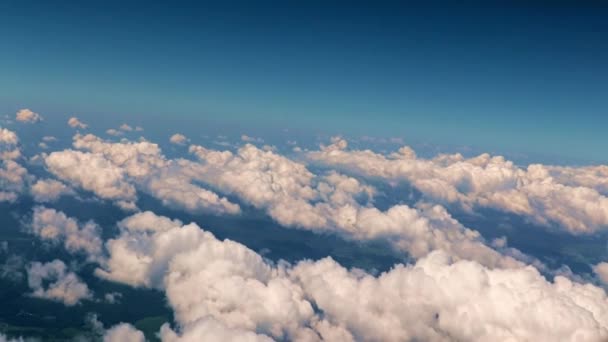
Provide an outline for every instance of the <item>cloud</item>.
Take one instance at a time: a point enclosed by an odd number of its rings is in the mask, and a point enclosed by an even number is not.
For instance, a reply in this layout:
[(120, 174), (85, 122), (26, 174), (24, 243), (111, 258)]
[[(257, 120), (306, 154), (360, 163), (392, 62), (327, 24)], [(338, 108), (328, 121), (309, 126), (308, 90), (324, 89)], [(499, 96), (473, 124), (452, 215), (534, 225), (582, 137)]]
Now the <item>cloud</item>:
[(395, 341), (411, 340), (440, 341), (462, 340), (467, 341), (522, 340), (547, 341), (602, 341), (608, 338), (608, 298), (603, 290), (590, 284), (579, 284), (559, 275), (549, 282), (533, 266), (520, 266), (509, 268), (488, 268), (475, 261), (459, 260), (442, 251), (431, 252), (412, 265), (395, 265), (390, 271), (374, 276), (357, 269), (348, 270), (330, 258), (313, 261), (302, 261), (293, 266), (286, 263), (270, 264), (258, 254), (242, 245), (228, 240), (220, 241), (194, 224), (186, 224), (147, 212), (134, 215), (119, 223), (121, 234), (107, 243), (111, 261), (98, 273), (106, 278), (136, 286), (154, 287), (165, 291), (179, 328), (177, 332), (164, 325), (160, 335), (171, 341), (212, 339), (217, 336), (232, 339), (266, 340), (266, 336), (281, 340), (372, 340)]
[(192, 164), (184, 160), (167, 160), (163, 155), (158, 145), (144, 140), (137, 142), (123, 141), (119, 143), (109, 143), (89, 134), (84, 136), (78, 135), (74, 136), (74, 147), (79, 149), (86, 150), (103, 157), (110, 164), (123, 172), (125, 181), (134, 184), (147, 193), (159, 199), (166, 205), (181, 208), (191, 212), (209, 212), (235, 214), (240, 212), (239, 206), (233, 203), (209, 190), (193, 184), (193, 175), (196, 171)]
[(162, 342), (185, 342), (208, 341), (239, 342), (272, 342), (274, 340), (266, 335), (257, 334), (254, 332), (241, 329), (230, 328), (218, 321), (212, 318), (205, 318), (188, 325), (188, 326), (181, 335), (172, 330), (167, 323), (161, 327), (160, 335)]
[(103, 342), (145, 342), (145, 337), (143, 333), (131, 325), (127, 323), (121, 323), (114, 326), (106, 331), (103, 337)]
[(24, 261), (23, 257), (16, 255), (10, 255), (5, 258), (4, 264), (0, 264), (0, 277), (14, 282), (19, 282), (23, 279), (24, 275), (23, 273), (25, 261)]
[(74, 193), (72, 189), (61, 182), (51, 179), (38, 179), (36, 183), (31, 186), (30, 191), (35, 201), (40, 202), (51, 202), (56, 201), (60, 197), (64, 195), (69, 195)]
[(599, 278), (601, 282), (608, 285), (608, 263), (604, 262), (601, 262), (594, 266), (593, 267), (593, 271), (597, 276)]
[(21, 152), (19, 146), (19, 139), (16, 133), (2, 127), (0, 130), (0, 202), (4, 201), (15, 202), (20, 194), (24, 191), (26, 184), (31, 178), (26, 169), (21, 166), (17, 161), (21, 156)]
[(124, 123), (118, 128), (121, 130), (127, 132), (133, 131), (133, 128), (127, 124), (125, 123)]
[(254, 143), (262, 143), (264, 140), (260, 138), (252, 137), (244, 134), (242, 135), (241, 136), (241, 140), (245, 142)]
[(45, 157), (44, 161), (49, 171), (59, 178), (69, 183), (74, 186), (79, 187), (92, 192), (104, 199), (115, 201), (118, 205), (127, 209), (131, 209), (135, 207), (134, 203), (137, 199), (135, 187), (126, 180), (125, 171), (108, 161), (102, 154), (94, 153), (85, 153), (73, 150), (63, 150), (65, 151), (54, 152)]
[(124, 135), (124, 132), (112, 128), (107, 130), (106, 129), (106, 133), (109, 135), (114, 136), (120, 136)]
[(608, 226), (608, 198), (601, 194), (606, 191), (598, 172), (608, 172), (603, 168), (561, 168), (534, 164), (523, 169), (500, 156), (492, 156), (484, 154), (467, 160), (459, 154), (449, 155), (440, 155), (432, 159), (419, 159), (411, 148), (403, 147), (397, 152), (387, 156), (367, 150), (347, 150), (347, 141), (337, 138), (328, 146), (323, 146), (321, 150), (306, 153), (310, 160), (368, 177), (385, 179), (390, 182), (407, 181), (419, 190), (429, 199), (441, 203), (460, 206), (463, 210), (472, 211), (477, 207), (493, 208), (525, 217), (539, 224), (548, 225), (556, 223), (572, 233), (589, 233)]
[[(215, 151), (193, 144), (189, 150), (202, 162), (193, 168), (193, 177), (227, 193), (233, 194), (256, 207), (267, 211), (272, 218), (284, 226), (292, 226), (320, 232), (327, 231), (337, 233), (348, 238), (360, 240), (373, 240), (382, 239), (389, 242), (396, 250), (404, 251), (417, 258), (423, 256), (438, 247), (463, 258), (474, 258), (489, 265), (516, 264), (513, 259), (504, 257), (484, 244), (479, 234), (462, 226), (441, 207), (436, 205), (411, 208), (405, 205), (396, 205), (383, 212), (376, 209), (369, 200), (374, 195), (374, 189), (353, 178), (332, 171), (322, 176), (315, 175), (302, 164), (270, 151), (263, 151), (248, 143), (234, 154), (229, 151)], [(360, 204), (356, 199), (361, 196), (369, 198), (367, 204)]]
[(49, 142), (53, 142), (57, 141), (57, 138), (53, 136), (44, 136), (42, 139), (43, 141), (48, 143)]
[(16, 114), (16, 120), (20, 122), (27, 123), (35, 123), (43, 120), (42, 116), (41, 116), (37, 113), (34, 112), (29, 109), (20, 109)]
[(71, 117), (68, 121), (68, 125), (73, 128), (77, 128), (84, 129), (88, 128), (88, 125), (82, 122), (77, 118), (75, 117)]
[(0, 202), (5, 201), (14, 202), (18, 199), (19, 194), (23, 192), (28, 175), (28, 171), (16, 162), (12, 160), (0, 160)]
[(90, 261), (99, 261), (103, 259), (102, 242), (100, 235), (100, 227), (91, 221), (85, 223), (81, 225), (73, 218), (67, 216), (62, 212), (44, 207), (38, 206), (33, 208), (33, 215), (30, 228), (30, 232), (43, 240), (57, 244), (62, 243), (67, 251), (71, 253), (84, 253)]
[(172, 144), (180, 145), (184, 145), (190, 140), (185, 136), (181, 134), (177, 133), (173, 135), (169, 139)]
[(92, 294), (87, 285), (80, 280), (73, 272), (69, 272), (66, 265), (61, 260), (55, 260), (47, 263), (34, 262), (27, 268), (28, 280), (28, 285), (32, 291), (31, 296), (60, 302), (67, 306), (72, 306), (77, 304), (84, 299), (92, 299)]

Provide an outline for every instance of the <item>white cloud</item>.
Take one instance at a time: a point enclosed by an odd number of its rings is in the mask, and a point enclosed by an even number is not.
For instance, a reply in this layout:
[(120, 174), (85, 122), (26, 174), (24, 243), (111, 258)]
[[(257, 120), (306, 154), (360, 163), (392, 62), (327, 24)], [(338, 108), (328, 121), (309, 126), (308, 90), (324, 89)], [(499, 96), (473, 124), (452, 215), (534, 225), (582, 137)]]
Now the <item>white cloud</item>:
[(3, 145), (15, 146), (17, 145), (19, 141), (18, 136), (14, 132), (9, 130), (5, 128), (0, 128), (0, 143)]
[(43, 141), (48, 143), (49, 142), (53, 142), (57, 141), (57, 138), (53, 136), (44, 136), (42, 139)]
[(124, 123), (118, 128), (121, 130), (127, 132), (133, 131), (133, 128), (127, 124), (125, 123)]
[(88, 125), (82, 122), (77, 118), (75, 117), (71, 117), (68, 121), (68, 125), (73, 128), (77, 128), (84, 129), (88, 128)]
[(19, 139), (16, 133), (4, 128), (0, 128), (0, 202), (5, 201), (12, 202), (16, 201), (18, 197), (24, 190), (26, 184), (31, 178), (26, 169), (21, 166), (17, 161), (21, 156), (21, 152), (18, 145)]
[(106, 130), (106, 132), (108, 135), (115, 136), (121, 136), (125, 134), (122, 131), (111, 128), (111, 129)]
[(235, 339), (266, 340), (264, 335), (281, 340), (372, 340), (395, 341), (409, 340), (442, 341), (460, 340), (467, 341), (525, 340), (534, 341), (602, 341), (608, 338), (608, 298), (603, 290), (590, 284), (577, 284), (559, 275), (549, 282), (532, 266), (518, 266), (506, 269), (485, 267), (475, 261), (455, 260), (443, 251), (432, 252), (413, 265), (396, 265), (393, 269), (375, 277), (357, 269), (348, 270), (329, 258), (316, 261), (303, 261), (293, 266), (285, 263), (269, 264), (261, 256), (242, 245), (228, 240), (220, 241), (194, 224), (187, 225), (148, 212), (129, 217), (120, 223), (121, 235), (107, 243), (111, 259), (106, 269), (97, 272), (110, 279), (136, 286), (149, 286), (164, 290), (180, 330), (175, 332), (165, 325), (160, 334), (170, 341), (193, 341), (216, 336)]
[(12, 160), (0, 160), (0, 202), (5, 201), (12, 202), (16, 201), (20, 193), (22, 193), (25, 187), (25, 183), (28, 177), (28, 171), (19, 164)]
[(51, 179), (39, 179), (31, 186), (30, 191), (35, 201), (40, 202), (51, 202), (56, 201), (60, 197), (64, 195), (74, 194), (72, 189), (61, 182)]
[(593, 267), (593, 271), (601, 281), (603, 283), (607, 285), (608, 285), (608, 263), (606, 262), (601, 262), (594, 266)]
[(90, 221), (80, 225), (74, 218), (68, 217), (62, 212), (39, 206), (34, 208), (31, 226), (31, 232), (43, 240), (55, 243), (63, 243), (65, 249), (71, 253), (84, 253), (89, 260), (98, 262), (103, 259), (102, 242), (100, 235), (100, 229), (94, 222)]
[(257, 334), (254, 332), (242, 329), (230, 328), (218, 321), (212, 318), (205, 318), (190, 324), (186, 327), (181, 335), (170, 328), (168, 324), (164, 324), (161, 328), (160, 335), (162, 342), (187, 342), (210, 341), (235, 342), (272, 342), (274, 340), (266, 335)]
[(84, 153), (79, 151), (69, 150), (54, 152), (45, 157), (45, 163), (49, 171), (59, 178), (75, 186), (91, 191), (101, 198), (115, 201), (118, 205), (129, 207), (133, 207), (137, 198), (135, 187), (127, 181), (124, 170), (108, 161), (102, 154), (94, 153)]
[(34, 262), (27, 268), (28, 280), (28, 285), (32, 291), (31, 296), (61, 302), (67, 306), (72, 306), (77, 304), (84, 299), (92, 299), (92, 294), (87, 285), (80, 280), (73, 272), (69, 272), (66, 265), (61, 260), (56, 260), (46, 263)]
[(241, 140), (245, 142), (254, 143), (262, 143), (264, 140), (260, 138), (252, 137), (244, 134), (242, 135), (241, 136)]
[(169, 139), (172, 144), (180, 145), (184, 145), (190, 140), (185, 136), (181, 134), (177, 133), (171, 136), (170, 139)]
[(248, 143), (235, 153), (228, 151), (216, 151), (193, 145), (189, 150), (203, 162), (193, 167), (193, 177), (228, 193), (234, 194), (256, 207), (266, 210), (270, 216), (282, 225), (299, 227), (316, 231), (329, 231), (360, 240), (370, 240), (383, 239), (389, 241), (397, 250), (404, 251), (415, 257), (421, 257), (435, 249), (441, 248), (463, 258), (474, 258), (490, 265), (515, 264), (514, 260), (504, 257), (484, 244), (478, 233), (467, 229), (457, 222), (440, 206), (425, 206), (416, 209), (403, 205), (397, 205), (385, 211), (378, 210), (369, 203), (362, 205), (354, 198), (360, 195), (373, 196), (374, 189), (363, 184), (354, 178), (331, 172), (323, 176), (316, 176), (303, 165), (270, 151), (263, 151)]
[(131, 325), (127, 323), (121, 323), (112, 327), (106, 331), (103, 337), (103, 342), (144, 342), (145, 338), (144, 334)]
[(74, 147), (92, 152), (101, 155), (115, 167), (123, 171), (128, 181), (134, 183), (142, 190), (159, 199), (166, 205), (182, 208), (191, 212), (209, 212), (234, 214), (240, 212), (239, 206), (216, 194), (193, 183), (193, 175), (192, 164), (184, 160), (167, 160), (162, 154), (158, 145), (144, 140), (137, 142), (123, 141), (119, 143), (108, 143), (91, 134), (83, 136), (77, 134), (74, 139)]
[(20, 109), (16, 114), (16, 120), (20, 122), (27, 123), (35, 123), (43, 120), (42, 116), (41, 116), (37, 113), (34, 112), (29, 109)]
[[(604, 168), (583, 169), (547, 167), (539, 164), (528, 166), (525, 170), (500, 156), (493, 157), (487, 154), (483, 154), (474, 158), (466, 159), (459, 154), (451, 155), (440, 155), (432, 159), (419, 159), (411, 148), (403, 147), (397, 152), (387, 156), (367, 150), (359, 151), (349, 151), (345, 140), (337, 138), (328, 146), (323, 146), (321, 150), (307, 153), (311, 160), (374, 178), (383, 178), (391, 182), (400, 180), (409, 182), (429, 198), (440, 203), (455, 204), (466, 210), (472, 211), (476, 207), (494, 208), (529, 218), (537, 223), (547, 225), (557, 222), (572, 233), (591, 232), (608, 226), (608, 198), (601, 194), (605, 189), (598, 172), (606, 172)], [(573, 174), (577, 175), (575, 180), (568, 181)]]

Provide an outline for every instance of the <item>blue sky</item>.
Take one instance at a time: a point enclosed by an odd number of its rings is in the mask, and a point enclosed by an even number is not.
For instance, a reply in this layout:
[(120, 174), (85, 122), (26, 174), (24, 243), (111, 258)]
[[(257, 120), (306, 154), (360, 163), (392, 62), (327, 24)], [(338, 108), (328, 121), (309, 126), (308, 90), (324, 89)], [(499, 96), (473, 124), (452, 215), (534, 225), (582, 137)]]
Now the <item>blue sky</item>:
[(457, 6), (433, 2), (424, 6), (398, 3), (341, 3), (309, 2), (305, 4), (271, 2), (216, 4), (182, 2), (160, 5), (147, 2), (104, 2), (96, 5), (62, 2), (5, 1), (0, 4), (0, 110), (8, 115), (25, 106), (48, 116), (77, 114), (90, 120), (134, 120), (161, 129), (174, 122), (188, 122), (190, 129), (216, 124), (270, 130), (288, 127), (318, 132), (399, 137), (441, 145), (471, 145), (482, 150), (550, 156), (563, 163), (582, 161), (606, 162), (608, 114), (608, 39), (608, 6), (596, 2), (574, 2), (490, 5), (472, 2)]

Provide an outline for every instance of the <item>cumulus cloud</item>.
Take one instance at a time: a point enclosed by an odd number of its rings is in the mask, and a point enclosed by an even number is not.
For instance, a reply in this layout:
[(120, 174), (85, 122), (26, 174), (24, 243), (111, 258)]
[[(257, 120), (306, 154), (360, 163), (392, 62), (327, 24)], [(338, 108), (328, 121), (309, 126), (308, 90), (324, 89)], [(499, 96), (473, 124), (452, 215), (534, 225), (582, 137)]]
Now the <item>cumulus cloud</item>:
[(134, 203), (137, 199), (135, 187), (127, 181), (124, 170), (108, 161), (103, 155), (96, 153), (85, 153), (73, 150), (65, 150), (52, 153), (45, 157), (44, 161), (49, 171), (59, 178), (69, 183), (74, 186), (79, 187), (92, 192), (101, 198), (111, 200), (124, 208), (131, 209), (135, 207)]
[(19, 194), (23, 192), (30, 177), (26, 169), (20, 165), (17, 161), (21, 156), (21, 152), (19, 146), (19, 140), (17, 134), (5, 128), (0, 128), (0, 202), (4, 201), (13, 202), (17, 200)]
[(68, 271), (67, 266), (61, 260), (54, 260), (47, 263), (33, 262), (27, 269), (28, 281), (28, 285), (32, 291), (31, 296), (60, 302), (67, 306), (72, 306), (77, 304), (84, 299), (92, 299), (92, 294), (87, 285), (78, 278), (75, 273)]
[(104, 333), (103, 340), (105, 342), (144, 342), (145, 340), (144, 334), (131, 325), (127, 323), (121, 323), (114, 326), (109, 329)]
[(242, 135), (241, 136), (241, 140), (245, 142), (254, 143), (262, 143), (264, 140), (260, 138), (252, 137), (244, 134)]
[(608, 263), (604, 262), (601, 262), (594, 266), (593, 265), (593, 270), (602, 283), (608, 285)]
[(608, 298), (603, 290), (590, 284), (579, 284), (559, 275), (549, 282), (533, 266), (519, 266), (506, 269), (486, 267), (475, 261), (459, 260), (442, 251), (434, 251), (410, 265), (397, 265), (390, 271), (374, 276), (357, 269), (348, 270), (330, 258), (314, 261), (302, 261), (295, 265), (283, 263), (270, 264), (258, 254), (242, 245), (228, 240), (220, 241), (194, 224), (186, 224), (150, 213), (142, 213), (129, 217), (120, 223), (121, 234), (107, 244), (111, 262), (98, 273), (109, 279), (135, 286), (148, 286), (164, 290), (175, 316), (178, 332), (165, 325), (161, 330), (161, 336), (170, 341), (189, 341), (219, 338), (265, 341), (269, 338), (282, 340), (401, 341), (405, 340), (448, 341), (456, 340), (471, 341), (521, 340), (538, 341), (602, 341), (608, 338)]
[(241, 342), (271, 342), (275, 340), (266, 335), (262, 335), (251, 331), (235, 328), (230, 328), (218, 321), (212, 318), (206, 318), (195, 322), (189, 325), (181, 334), (172, 330), (168, 324), (165, 324), (161, 327), (160, 336), (163, 342), (185, 342), (208, 341)]
[(111, 129), (106, 130), (106, 132), (108, 135), (115, 136), (120, 136), (124, 135), (124, 132), (116, 129), (111, 128)]
[(127, 124), (125, 123), (124, 123), (118, 128), (121, 130), (127, 132), (133, 131), (133, 128)]
[(40, 206), (34, 208), (33, 212), (33, 216), (30, 228), (30, 232), (45, 241), (57, 244), (62, 243), (67, 251), (71, 253), (82, 253), (86, 255), (89, 260), (99, 262), (102, 258), (102, 241), (100, 235), (100, 228), (94, 222), (90, 221), (80, 225), (74, 218), (68, 217), (62, 212)]
[(64, 195), (74, 194), (72, 189), (61, 182), (51, 179), (39, 179), (31, 186), (30, 191), (35, 201), (40, 202), (52, 202), (56, 200), (60, 197)]
[(605, 168), (562, 168), (533, 164), (524, 169), (500, 156), (492, 156), (485, 154), (472, 158), (466, 159), (459, 154), (449, 155), (440, 155), (432, 159), (419, 159), (411, 148), (403, 147), (397, 152), (387, 156), (367, 150), (347, 150), (347, 141), (337, 138), (328, 146), (323, 146), (320, 150), (307, 153), (308, 158), (313, 161), (336, 167), (369, 177), (386, 179), (391, 182), (398, 181), (407, 181), (423, 193), (427, 198), (442, 203), (458, 205), (465, 210), (471, 211), (478, 207), (494, 208), (526, 217), (537, 223), (545, 225), (556, 223), (573, 233), (593, 232), (608, 225), (608, 198), (601, 194), (606, 191), (602, 178), (602, 172), (606, 172)]
[(84, 129), (88, 128), (88, 125), (82, 122), (77, 118), (75, 117), (71, 117), (68, 121), (68, 125), (73, 128), (77, 128)]
[(38, 113), (34, 112), (29, 109), (20, 109), (16, 114), (16, 120), (20, 122), (27, 123), (35, 123), (41, 121), (42, 121), (43, 118)]
[(177, 145), (185, 145), (188, 141), (189, 139), (185, 136), (181, 134), (177, 133), (170, 137), (170, 142)]
[(192, 212), (204, 211), (209, 212), (234, 214), (240, 212), (239, 206), (218, 195), (212, 191), (193, 184), (193, 165), (184, 160), (166, 160), (157, 144), (143, 140), (136, 142), (123, 141), (119, 143), (110, 143), (90, 134), (84, 136), (76, 135), (74, 139), (74, 147), (79, 149), (86, 150), (100, 157), (117, 169), (122, 171), (124, 180), (130, 184), (134, 184), (142, 190), (159, 199), (166, 205), (185, 209)]
[[(441, 248), (463, 258), (474, 258), (490, 265), (504, 265), (516, 263), (510, 258), (506, 258), (485, 245), (478, 233), (465, 228), (452, 218), (443, 207), (424, 205), (414, 209), (404, 205), (396, 205), (385, 211), (377, 210), (369, 199), (373, 196), (375, 190), (354, 178), (331, 172), (317, 177), (302, 164), (270, 151), (264, 151), (248, 143), (235, 153), (228, 151), (217, 151), (194, 145), (190, 146), (190, 152), (196, 155), (202, 162), (196, 166), (193, 177), (228, 193), (234, 194), (256, 207), (266, 210), (270, 216), (282, 225), (299, 227), (316, 231), (326, 231), (335, 232), (347, 237), (360, 240), (370, 240), (383, 239), (390, 242), (397, 250), (405, 251), (418, 259), (436, 248)], [(356, 197), (368, 197), (368, 204), (361, 205)]]

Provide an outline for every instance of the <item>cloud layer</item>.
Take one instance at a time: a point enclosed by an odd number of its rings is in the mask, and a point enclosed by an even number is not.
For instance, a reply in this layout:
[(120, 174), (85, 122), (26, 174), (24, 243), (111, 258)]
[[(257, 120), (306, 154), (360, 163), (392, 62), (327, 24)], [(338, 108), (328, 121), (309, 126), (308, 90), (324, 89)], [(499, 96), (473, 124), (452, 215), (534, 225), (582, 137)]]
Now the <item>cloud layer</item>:
[(566, 341), (601, 341), (608, 338), (608, 300), (604, 291), (590, 284), (581, 285), (559, 275), (550, 283), (532, 266), (490, 269), (474, 261), (453, 259), (444, 251), (434, 251), (411, 265), (399, 265), (376, 277), (356, 269), (348, 270), (330, 258), (291, 265), (284, 263), (270, 264), (258, 254), (242, 245), (228, 240), (220, 241), (194, 224), (184, 225), (180, 222), (146, 212), (129, 217), (120, 223), (121, 234), (107, 243), (110, 257), (107, 268), (99, 270), (100, 276), (135, 286), (149, 286), (165, 290), (169, 305), (174, 309), (178, 332), (165, 325), (160, 334), (167, 340), (209, 340), (222, 337), (265, 342), (268, 338), (312, 341), (319, 340), (449, 341), (454, 340), (479, 341), (513, 340)]
[(311, 160), (369, 177), (384, 179), (390, 182), (401, 181), (409, 182), (431, 200), (447, 204), (455, 204), (466, 210), (472, 211), (477, 207), (492, 208), (523, 216), (542, 225), (558, 225), (573, 233), (587, 233), (599, 230), (608, 226), (608, 199), (606, 195), (606, 167), (575, 168), (571, 167), (557, 167), (534, 164), (521, 168), (500, 156), (491, 156), (486, 153), (473, 158), (466, 159), (459, 154), (451, 155), (440, 155), (432, 159), (419, 159), (411, 148), (403, 147), (397, 152), (387, 156), (367, 150), (347, 150), (347, 141), (336, 137), (330, 146), (323, 146), (321, 150), (308, 152), (307, 157)]

